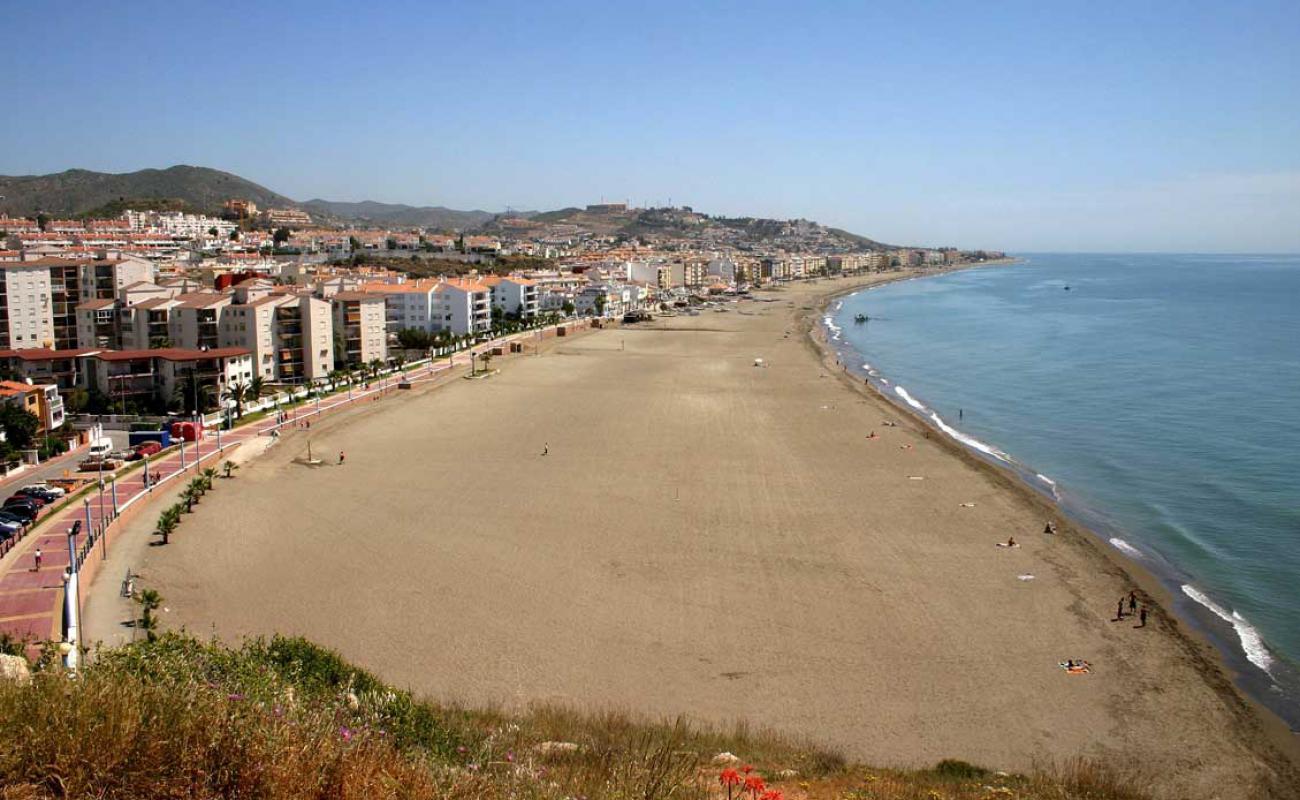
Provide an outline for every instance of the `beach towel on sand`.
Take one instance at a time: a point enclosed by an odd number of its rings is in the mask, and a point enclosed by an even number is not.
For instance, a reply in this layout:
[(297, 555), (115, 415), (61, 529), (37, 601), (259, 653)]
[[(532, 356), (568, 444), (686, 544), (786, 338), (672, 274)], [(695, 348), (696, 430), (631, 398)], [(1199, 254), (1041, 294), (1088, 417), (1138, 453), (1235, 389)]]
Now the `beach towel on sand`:
[(1075, 660), (1071, 667), (1066, 660), (1059, 662), (1059, 666), (1069, 674), (1075, 675), (1082, 674), (1086, 674), (1090, 672), (1090, 665), (1087, 661)]

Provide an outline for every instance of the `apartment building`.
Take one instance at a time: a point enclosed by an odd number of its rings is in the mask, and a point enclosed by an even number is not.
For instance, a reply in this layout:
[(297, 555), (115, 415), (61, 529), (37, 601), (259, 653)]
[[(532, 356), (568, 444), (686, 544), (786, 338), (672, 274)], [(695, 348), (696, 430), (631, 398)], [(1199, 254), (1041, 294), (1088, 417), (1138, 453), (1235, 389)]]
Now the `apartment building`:
[(84, 349), (56, 350), (41, 348), (24, 348), (20, 349), (0, 350), (0, 369), (36, 384), (53, 384), (63, 392), (86, 384), (84, 358), (97, 351)]
[(0, 401), (13, 405), (30, 413), (38, 420), (37, 437), (45, 436), (62, 426), (64, 421), (63, 403), (58, 391), (58, 387), (52, 384), (41, 385), (29, 382), (5, 380), (0, 382)]
[(72, 259), (46, 258), (4, 263), (0, 268), (3, 284), (0, 288), (0, 346), (18, 349), (26, 347), (53, 347), (57, 349), (71, 349), (79, 346), (78, 305), (93, 300), (113, 300), (123, 287), (152, 279), (153, 266), (145, 260), (127, 257), (122, 259)]
[(215, 348), (221, 346), (220, 327), (221, 316), (233, 300), (232, 295), (221, 293), (197, 293), (178, 295), (175, 299), (179, 302), (169, 309), (169, 338), (173, 347), (198, 350)]
[(342, 351), (334, 353), (336, 360), (348, 366), (354, 366), (368, 363), (374, 360), (387, 361), (387, 343), (386, 300), (381, 296), (368, 292), (335, 292), (329, 299), (332, 308), (334, 340), (336, 345), (342, 344)]
[(492, 307), (500, 309), (506, 314), (526, 319), (536, 316), (539, 309), (539, 298), (538, 287), (534, 281), (513, 276), (491, 276), (486, 278), (481, 283), (489, 288)]
[(492, 323), (491, 312), (491, 292), (488, 287), (475, 281), (460, 279), (449, 279), (438, 284), (433, 295), (435, 317), (441, 314), (440, 329), (451, 331), (454, 335), (479, 334), (490, 332)]
[(576, 313), (581, 316), (602, 316), (608, 318), (621, 317), (630, 310), (630, 298), (628, 288), (609, 284), (591, 284), (576, 295), (575, 299)]
[(435, 320), (434, 297), (438, 283), (431, 280), (416, 280), (399, 283), (389, 283), (375, 282), (363, 284), (359, 291), (382, 297), (385, 304), (385, 318), (386, 332), (394, 337), (401, 329), (416, 329), (431, 333), (442, 329), (441, 309)]
[[(126, 407), (134, 406), (166, 405), (178, 400), (192, 408), (197, 397), (200, 405), (209, 405), (232, 383), (247, 383), (253, 375), (252, 359), (248, 351), (241, 348), (220, 348), (204, 351), (179, 348), (165, 348), (152, 350), (103, 351), (87, 354), (81, 358), (85, 366), (84, 379), (87, 385), (103, 393), (110, 401)], [(194, 392), (194, 397), (181, 397), (183, 392)]]
[(0, 263), (0, 349), (12, 349), (51, 347), (55, 342), (50, 269), (35, 262), (19, 262)]
[(304, 294), (260, 296), (245, 303), (224, 305), (219, 330), (222, 347), (234, 347), (248, 351), (254, 371), (268, 382), (298, 384), (325, 380), (334, 367), (333, 321), (330, 302)]

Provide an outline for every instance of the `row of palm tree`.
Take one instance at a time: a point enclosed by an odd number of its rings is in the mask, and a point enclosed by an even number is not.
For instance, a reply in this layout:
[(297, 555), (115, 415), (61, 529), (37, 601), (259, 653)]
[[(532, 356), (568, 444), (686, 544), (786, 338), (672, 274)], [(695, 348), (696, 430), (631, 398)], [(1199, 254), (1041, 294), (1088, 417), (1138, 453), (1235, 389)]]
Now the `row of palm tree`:
[[(376, 378), (387, 368), (384, 361), (376, 358), (368, 362), (333, 370), (328, 374), (327, 378), (332, 388), (336, 388), (342, 385), (349, 385), (357, 383), (365, 383)], [(396, 368), (400, 370), (405, 361), (404, 357), (395, 357)]]
[[(207, 492), (213, 488), (213, 483), (218, 474), (217, 468), (208, 467), (191, 480), (180, 493), (179, 501), (163, 511), (155, 525), (155, 533), (160, 536), (164, 545), (169, 544), (170, 536), (180, 524), (183, 514), (193, 512), (193, 508)], [(232, 462), (227, 460), (223, 466), (226, 478), (230, 477), (233, 470), (239, 467)]]

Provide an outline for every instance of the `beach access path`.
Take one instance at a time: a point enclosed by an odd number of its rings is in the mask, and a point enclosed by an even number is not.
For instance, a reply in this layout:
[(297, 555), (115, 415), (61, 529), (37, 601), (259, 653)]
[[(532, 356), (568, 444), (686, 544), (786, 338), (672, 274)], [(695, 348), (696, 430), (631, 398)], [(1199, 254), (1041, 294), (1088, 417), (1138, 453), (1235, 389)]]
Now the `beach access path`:
[[(144, 486), (145, 470), (137, 468), (105, 483), (103, 492), (97, 485), (39, 517), (36, 525), (14, 548), (0, 559), (0, 633), (7, 633), (16, 640), (29, 642), (32, 654), (37, 643), (62, 640), (65, 570), (71, 562), (66, 533), (77, 520), (83, 524), (76, 544), (81, 547), (89, 531), (105, 526), (108, 533), (86, 554), (82, 567), (90, 581), (111, 562), (115, 533), (127, 520), (126, 515), (137, 506), (146, 505), (154, 493), (172, 493), (207, 467), (220, 468), (224, 454), (251, 440), (266, 437), (273, 431), (320, 420), (339, 411), (394, 394), (398, 379), (416, 386), (437, 380), (455, 366), (469, 366), (471, 350), (478, 353), (510, 341), (532, 338), (537, 332), (526, 332), (483, 343), (443, 361), (436, 361), (371, 381), (370, 387), (350, 386), (332, 395), (286, 409), (286, 420), (278, 423), (274, 414), (220, 433), (210, 429), (202, 440), (170, 449), (148, 461), (149, 486)], [(35, 555), (38, 549), (42, 555), (41, 568), (36, 570)], [(14, 488), (27, 482), (15, 475)]]

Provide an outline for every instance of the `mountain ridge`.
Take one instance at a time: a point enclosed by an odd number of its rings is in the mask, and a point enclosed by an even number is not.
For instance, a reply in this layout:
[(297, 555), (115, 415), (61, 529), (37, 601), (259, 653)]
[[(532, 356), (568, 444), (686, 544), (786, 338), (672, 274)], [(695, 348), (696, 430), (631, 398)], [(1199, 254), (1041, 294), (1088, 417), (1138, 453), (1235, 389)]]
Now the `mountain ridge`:
[(455, 231), (503, 232), (525, 225), (567, 224), (598, 235), (644, 238), (678, 237), (706, 244), (724, 241), (779, 246), (794, 232), (799, 235), (811, 235), (840, 249), (856, 246), (874, 249), (889, 247), (869, 238), (806, 220), (780, 220), (749, 217), (730, 218), (699, 213), (687, 208), (650, 208), (617, 210), (613, 207), (568, 207), (545, 212), (525, 211), (490, 212), (481, 209), (461, 210), (440, 206), (416, 206), (370, 200), (336, 201), (317, 198), (299, 202), (238, 175), (207, 167), (176, 165), (162, 169), (152, 168), (123, 173), (107, 173), (77, 168), (45, 175), (0, 176), (0, 212), (15, 216), (31, 216), (41, 213), (57, 216), (79, 216), (100, 212), (115, 215), (132, 206), (221, 214), (223, 202), (234, 197), (252, 201), (262, 208), (283, 208), (307, 211), (317, 222), (358, 223)]

